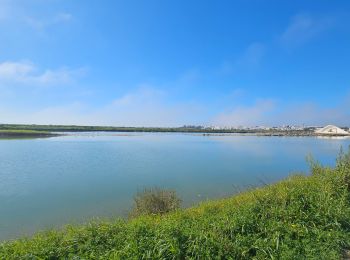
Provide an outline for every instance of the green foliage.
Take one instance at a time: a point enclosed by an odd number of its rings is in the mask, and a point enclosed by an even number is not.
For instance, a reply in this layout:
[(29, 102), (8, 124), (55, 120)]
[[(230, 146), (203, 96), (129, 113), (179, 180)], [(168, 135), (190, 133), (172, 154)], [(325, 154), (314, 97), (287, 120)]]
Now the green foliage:
[(176, 194), (176, 192), (171, 190), (166, 190), (155, 187), (157, 188), (153, 188), (145, 189), (141, 192), (137, 193), (134, 198), (134, 207), (131, 213), (131, 217), (136, 217), (141, 215), (154, 214), (163, 214), (171, 212), (176, 210), (180, 208), (181, 201)]
[(112, 222), (96, 222), (81, 226), (68, 227), (62, 231), (52, 231), (38, 234), (33, 237), (5, 242), (0, 245), (0, 259), (341, 259), (343, 251), (350, 248), (350, 195), (349, 186), (350, 166), (349, 153), (341, 153), (334, 168), (319, 167), (315, 173), (308, 176), (298, 175), (292, 176), (278, 183), (242, 193), (228, 199), (205, 202), (196, 207), (160, 215), (145, 215), (127, 221), (119, 220)]

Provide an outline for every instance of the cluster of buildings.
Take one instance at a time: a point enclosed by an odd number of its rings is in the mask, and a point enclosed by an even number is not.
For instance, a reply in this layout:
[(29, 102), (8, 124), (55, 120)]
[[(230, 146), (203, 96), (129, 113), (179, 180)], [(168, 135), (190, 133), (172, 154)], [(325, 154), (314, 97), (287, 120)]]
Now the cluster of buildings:
[(302, 126), (286, 125), (270, 127), (262, 126), (256, 126), (252, 127), (244, 126), (213, 126), (209, 125), (211, 126), (183, 126), (186, 128), (192, 128), (206, 130), (227, 130), (231, 131), (238, 130), (261, 131), (313, 131), (317, 135), (350, 135), (350, 129), (348, 128), (344, 128), (338, 127), (334, 125), (328, 125), (324, 127), (310, 126), (306, 126), (304, 125)]
[[(262, 130), (266, 130), (266, 131), (270, 130), (281, 131), (300, 130), (304, 130), (307, 128), (304, 126), (300, 126), (286, 125), (270, 127), (268, 126), (220, 126), (210, 125), (208, 126), (191, 126), (191, 128), (194, 128), (208, 130), (248, 130), (252, 131), (256, 130), (257, 131)], [(190, 127), (188, 126), (183, 126), (186, 127)]]

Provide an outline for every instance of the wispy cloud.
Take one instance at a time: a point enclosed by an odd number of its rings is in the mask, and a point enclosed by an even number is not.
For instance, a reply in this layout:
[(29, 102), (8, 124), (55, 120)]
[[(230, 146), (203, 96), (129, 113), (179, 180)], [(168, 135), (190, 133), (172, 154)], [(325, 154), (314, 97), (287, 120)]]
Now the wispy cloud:
[(283, 109), (274, 117), (265, 119), (272, 123), (270, 124), (298, 124), (315, 125), (336, 124), (341, 126), (345, 126), (349, 125), (350, 117), (350, 103), (341, 102), (338, 104), (331, 107), (326, 108), (314, 103), (308, 102), (310, 103), (299, 104), (295, 104)]
[(254, 67), (260, 65), (260, 63), (265, 53), (265, 47), (262, 43), (258, 42), (256, 42), (249, 45), (242, 56), (238, 59), (237, 64), (239, 66), (243, 66)]
[(30, 124), (34, 123), (39, 124), (57, 124), (55, 123), (64, 124), (86, 124), (93, 123), (88, 121), (88, 117), (85, 111), (86, 107), (85, 105), (79, 102), (72, 102), (74, 103), (45, 107), (40, 109), (34, 110), (33, 109), (24, 111), (22, 110), (9, 109), (0, 105), (0, 115), (2, 122), (15, 123), (21, 123)]
[(41, 70), (31, 62), (27, 61), (7, 61), (0, 63), (0, 83), (9, 85), (14, 84), (21, 84), (35, 86), (47, 86), (52, 85), (65, 84), (73, 82), (75, 78), (83, 75), (86, 70), (85, 68), (72, 69), (64, 67), (57, 69), (49, 69)]
[(23, 17), (23, 20), (25, 24), (32, 28), (36, 30), (42, 31), (52, 26), (56, 25), (70, 22), (73, 18), (73, 15), (69, 13), (63, 12), (55, 14), (53, 17), (49, 17), (45, 18), (43, 17), (39, 18), (34, 16), (27, 16)]
[(117, 98), (110, 104), (99, 110), (94, 117), (97, 117), (104, 121), (104, 124), (111, 122), (115, 125), (148, 126), (176, 126), (184, 124), (189, 124), (198, 121), (203, 120), (203, 115), (201, 117), (202, 107), (190, 102), (180, 102), (174, 103), (170, 102), (170, 98), (169, 94), (150, 85), (143, 84), (136, 89)]
[(243, 70), (248, 70), (256, 68), (260, 65), (262, 61), (266, 51), (266, 48), (264, 44), (259, 42), (254, 42), (248, 46), (236, 60), (230, 61), (224, 61), (219, 68), (218, 71), (219, 74), (229, 74)]
[(39, 13), (34, 10), (31, 6), (35, 7), (35, 1), (27, 0), (24, 6), (20, 1), (10, 0), (0, 0), (0, 22), (4, 22), (8, 25), (12, 26), (29, 27), (34, 30), (42, 32), (54, 26), (71, 22), (74, 18), (73, 14), (67, 11), (60, 10), (56, 10), (51, 12)]
[(3, 20), (7, 19), (9, 17), (10, 9), (10, 2), (7, 0), (0, 0), (0, 21)]
[(332, 16), (325, 16), (327, 15), (320, 16), (312, 15), (305, 13), (301, 13), (296, 15), (291, 19), (290, 23), (282, 34), (281, 33), (280, 39), (281, 43), (287, 46), (287, 47), (291, 47), (303, 44), (309, 41), (323, 33), (331, 28), (335, 25), (335, 18)]
[(239, 105), (225, 112), (221, 113), (214, 118), (211, 122), (213, 124), (223, 126), (252, 126), (264, 124), (266, 123), (264, 121), (269, 114), (275, 110), (276, 104), (274, 100), (270, 99), (258, 99), (253, 105), (247, 106), (243, 106)]
[(168, 94), (158, 89), (142, 83), (139, 87), (120, 96), (103, 106), (97, 107), (93, 107), (86, 103), (77, 101), (69, 104), (52, 106), (40, 108), (33, 111), (28, 111), (8, 109), (0, 107), (0, 117), (3, 121), (11, 123), (26, 123), (49, 124), (72, 124), (95, 125), (132, 126), (179, 126), (184, 124), (203, 123), (198, 120), (203, 119), (203, 108), (190, 102), (178, 102), (174, 104), (170, 104)]
[(250, 106), (244, 106), (238, 105), (219, 114), (211, 120), (211, 123), (222, 126), (250, 126), (263, 125), (267, 126), (282, 125), (322, 125), (329, 124), (348, 125), (350, 120), (350, 96), (348, 96), (331, 107), (324, 107), (316, 103), (311, 102), (305, 103), (295, 103), (291, 105), (285, 106), (281, 100), (280, 101), (271, 99), (260, 99)]
[(65, 104), (61, 104), (38, 108), (32, 110), (12, 109), (0, 106), (0, 117), (3, 122), (11, 123), (62, 124), (101, 125), (126, 126), (160, 126), (167, 127), (188, 124), (207, 124), (225, 126), (250, 126), (263, 125), (267, 126), (284, 125), (323, 125), (327, 124), (348, 125), (350, 118), (350, 106), (349, 97), (341, 101), (332, 107), (326, 108), (316, 103), (296, 103), (285, 107), (282, 101), (268, 98), (256, 99), (252, 105), (243, 105), (239, 103), (239, 99), (235, 99), (236, 105), (224, 108), (213, 117), (210, 111), (212, 108), (205, 103), (179, 102), (169, 102), (169, 94), (150, 85), (143, 84), (137, 88), (121, 95), (101, 106), (97, 107), (84, 102), (77, 101)]

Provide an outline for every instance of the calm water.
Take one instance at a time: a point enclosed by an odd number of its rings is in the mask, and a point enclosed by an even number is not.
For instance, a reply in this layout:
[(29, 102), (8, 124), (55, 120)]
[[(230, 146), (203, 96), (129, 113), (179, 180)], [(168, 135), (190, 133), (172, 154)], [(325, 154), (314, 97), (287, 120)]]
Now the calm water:
[(225, 196), (233, 193), (237, 188), (277, 181), (293, 172), (308, 171), (305, 157), (312, 153), (316, 159), (327, 165), (332, 165), (341, 146), (346, 147), (350, 145), (350, 139), (322, 139), (311, 137), (262, 137), (229, 135), (225, 136), (209, 136), (185, 134), (149, 134), (141, 133), (127, 134), (99, 133), (93, 134), (83, 133), (76, 135), (46, 139), (26, 140), (0, 140), (0, 239), (13, 238), (39, 230), (62, 226), (67, 223), (80, 223), (95, 217), (125, 216), (132, 205), (132, 198), (136, 191), (144, 187), (157, 186), (176, 189), (184, 201), (184, 205), (188, 206), (201, 200)]

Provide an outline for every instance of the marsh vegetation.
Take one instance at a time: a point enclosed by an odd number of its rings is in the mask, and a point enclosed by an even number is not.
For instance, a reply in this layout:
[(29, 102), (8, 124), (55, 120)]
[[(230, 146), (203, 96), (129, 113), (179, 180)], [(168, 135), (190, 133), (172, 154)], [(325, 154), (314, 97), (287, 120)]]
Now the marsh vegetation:
[(48, 131), (37, 130), (17, 129), (0, 129), (0, 139), (3, 138), (28, 138), (47, 137), (51, 137), (58, 136), (58, 134), (55, 134)]

